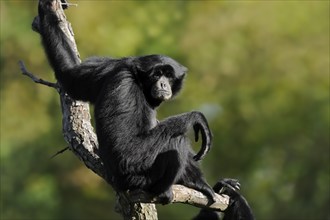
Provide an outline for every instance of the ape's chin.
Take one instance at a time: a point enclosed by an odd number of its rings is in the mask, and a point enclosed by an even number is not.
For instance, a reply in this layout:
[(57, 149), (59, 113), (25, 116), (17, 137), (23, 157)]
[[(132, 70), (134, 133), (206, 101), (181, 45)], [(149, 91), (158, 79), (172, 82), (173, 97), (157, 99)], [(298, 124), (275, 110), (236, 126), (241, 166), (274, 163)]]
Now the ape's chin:
[(162, 90), (158, 90), (156, 93), (155, 91), (153, 95), (154, 99), (156, 99), (160, 101), (164, 101), (168, 100), (172, 97), (172, 93), (168, 91)]
[(162, 94), (160, 98), (161, 98), (161, 100), (165, 101), (170, 99), (171, 98), (171, 94), (165, 93), (163, 94)]

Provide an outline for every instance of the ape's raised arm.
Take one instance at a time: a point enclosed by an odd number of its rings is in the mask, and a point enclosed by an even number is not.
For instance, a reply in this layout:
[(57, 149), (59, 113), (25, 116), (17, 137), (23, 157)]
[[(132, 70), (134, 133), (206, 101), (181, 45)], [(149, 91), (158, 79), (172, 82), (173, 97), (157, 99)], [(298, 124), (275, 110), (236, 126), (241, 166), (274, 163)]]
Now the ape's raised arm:
[[(212, 134), (210, 130), (206, 119), (202, 113), (195, 111), (191, 111), (193, 112), (186, 113), (179, 115), (171, 117), (160, 122), (158, 126), (159, 131), (159, 133), (163, 133), (169, 135), (169, 134), (176, 135), (185, 135), (187, 131), (191, 128), (193, 128), (195, 133), (195, 140), (197, 143), (199, 136), (200, 131), (202, 138), (202, 146), (198, 153), (194, 157), (195, 161), (201, 160), (207, 153), (210, 150), (212, 142)], [(153, 131), (157, 133), (158, 131)]]
[(40, 32), (45, 50), (50, 63), (55, 71), (56, 74), (60, 76), (62, 73), (67, 71), (77, 66), (80, 62), (74, 50), (73, 51), (68, 38), (67, 37), (59, 26), (59, 21), (57, 16), (56, 16), (54, 8), (61, 7), (63, 6), (57, 4), (57, 1), (49, 0), (40, 0), (38, 9), (39, 11), (39, 16)]
[(113, 67), (116, 62), (105, 58), (91, 58), (80, 64), (80, 61), (75, 52), (70, 45), (70, 39), (65, 34), (59, 26), (59, 21), (54, 9), (57, 7), (62, 7), (57, 1), (49, 0), (40, 0), (38, 9), (39, 11), (39, 30), (47, 57), (55, 72), (56, 77), (69, 95), (73, 98), (79, 100), (94, 102), (101, 87), (96, 85), (100, 85), (100, 81), (105, 77), (109, 67)]

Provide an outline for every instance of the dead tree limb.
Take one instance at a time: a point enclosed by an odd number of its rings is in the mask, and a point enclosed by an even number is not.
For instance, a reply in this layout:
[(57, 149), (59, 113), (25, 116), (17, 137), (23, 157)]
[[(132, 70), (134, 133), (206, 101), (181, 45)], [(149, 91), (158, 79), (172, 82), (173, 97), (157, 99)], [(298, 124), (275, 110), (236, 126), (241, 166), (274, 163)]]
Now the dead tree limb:
[[(63, 134), (66, 141), (69, 145), (69, 149), (90, 169), (105, 180), (105, 169), (98, 155), (98, 142), (91, 123), (91, 118), (89, 108), (89, 104), (84, 102), (74, 100), (69, 97), (62, 88), (60, 83), (51, 83), (43, 80), (37, 77), (33, 74), (29, 72), (22, 62), (20, 62), (20, 67), (23, 74), (29, 77), (35, 82), (51, 87), (56, 88), (60, 95), (61, 105), (63, 117), (62, 121), (63, 125)], [(153, 219), (157, 219), (157, 212), (154, 203), (158, 203), (158, 199), (153, 197), (142, 191), (137, 191), (117, 192), (118, 203), (117, 204), (117, 210), (119, 210), (125, 219), (148, 220)], [(180, 185), (173, 185), (173, 191), (174, 197), (171, 203), (184, 203), (203, 208), (210, 208), (221, 212), (227, 208), (229, 201), (229, 197), (218, 195), (214, 204), (207, 206), (208, 200), (206, 196), (199, 192)], [(70, 23), (67, 20), (62, 7), (64, 0), (61, 4), (61, 0), (53, 0), (53, 9), (57, 16), (62, 30), (66, 35), (70, 42), (70, 46), (76, 52), (77, 58), (79, 55)], [(32, 29), (38, 33), (40, 29), (38, 16), (33, 20)]]

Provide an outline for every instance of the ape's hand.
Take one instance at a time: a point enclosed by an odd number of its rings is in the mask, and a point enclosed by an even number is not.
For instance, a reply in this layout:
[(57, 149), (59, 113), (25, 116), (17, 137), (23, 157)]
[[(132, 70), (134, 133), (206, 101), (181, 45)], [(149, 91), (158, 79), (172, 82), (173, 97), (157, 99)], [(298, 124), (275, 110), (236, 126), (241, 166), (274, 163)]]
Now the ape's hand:
[(196, 160), (197, 161), (202, 159), (207, 153), (210, 150), (212, 142), (212, 134), (209, 128), (207, 121), (205, 117), (202, 113), (198, 112), (192, 112), (195, 114), (196, 120), (195, 124), (193, 124), (193, 128), (195, 133), (195, 141), (197, 142), (199, 139), (199, 132), (201, 133), (202, 139), (202, 146), (199, 152), (194, 156), (194, 160)]
[(54, 0), (39, 0), (38, 11), (39, 9), (39, 16), (43, 16), (42, 17), (46, 14), (48, 14), (55, 11), (61, 7), (64, 9), (67, 9), (70, 4), (67, 0), (62, 0), (58, 1)]
[(39, 0), (39, 4), (38, 7), (39, 13), (42, 12), (46, 13), (44, 12), (48, 11), (53, 11), (55, 10), (57, 1), (55, 0)]

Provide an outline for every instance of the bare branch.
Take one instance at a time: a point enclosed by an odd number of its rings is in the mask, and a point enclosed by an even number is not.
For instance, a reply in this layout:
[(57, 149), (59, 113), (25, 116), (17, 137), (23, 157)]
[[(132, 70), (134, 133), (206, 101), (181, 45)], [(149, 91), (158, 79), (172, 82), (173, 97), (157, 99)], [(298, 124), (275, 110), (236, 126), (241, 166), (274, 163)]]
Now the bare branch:
[(23, 61), (19, 61), (20, 68), (22, 72), (22, 74), (27, 76), (32, 79), (35, 83), (41, 84), (49, 87), (56, 88), (54, 89), (59, 90), (59, 87), (57, 83), (52, 83), (44, 80), (35, 76), (35, 75), (28, 71), (26, 67), (25, 66)]
[[(172, 185), (173, 198), (170, 203), (182, 203), (191, 205), (202, 208), (209, 208), (218, 211), (224, 211), (228, 207), (229, 201), (229, 196), (221, 194), (223, 195), (216, 194), (215, 203), (211, 204), (208, 204), (208, 199), (205, 195), (200, 192), (190, 188), (188, 188), (182, 185)], [(141, 190), (135, 190), (130, 192), (126, 192), (126, 196), (128, 197), (131, 202), (154, 203), (160, 203), (159, 198), (151, 195)]]
[(210, 205), (208, 203), (208, 199), (204, 194), (200, 192), (186, 187), (181, 185), (173, 185), (172, 188), (174, 197), (172, 202), (175, 203), (183, 203), (192, 205), (198, 207), (203, 208), (207, 207), (218, 211), (223, 211), (228, 207), (229, 203), (229, 197), (226, 195), (222, 195), (216, 194), (215, 199), (215, 203), (214, 203)]
[(70, 148), (68, 146), (63, 149), (59, 151), (50, 157), (50, 159), (52, 159), (58, 155), (63, 153), (64, 152)]
[(78, 7), (78, 4), (74, 3), (67, 3), (69, 2), (63, 3), (64, 2), (61, 3), (62, 7), (66, 7), (73, 6)]

